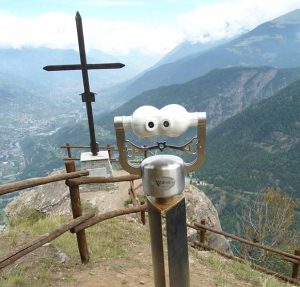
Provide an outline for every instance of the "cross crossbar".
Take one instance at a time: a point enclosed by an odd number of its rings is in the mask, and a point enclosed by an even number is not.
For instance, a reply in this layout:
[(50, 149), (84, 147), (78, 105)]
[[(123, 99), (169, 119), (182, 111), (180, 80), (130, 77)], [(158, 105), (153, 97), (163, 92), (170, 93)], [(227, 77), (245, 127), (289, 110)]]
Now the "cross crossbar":
[(80, 15), (78, 11), (75, 18), (76, 22), (78, 42), (80, 58), (80, 64), (54, 65), (50, 65), (43, 67), (44, 70), (49, 71), (62, 71), (77, 70), (81, 70), (82, 74), (83, 83), (84, 89), (84, 93), (82, 93), (82, 101), (86, 103), (87, 114), (88, 120), (90, 139), (90, 144), (92, 155), (96, 156), (99, 151), (99, 147), (96, 141), (94, 123), (93, 117), (92, 106), (91, 102), (95, 102), (95, 94), (90, 91), (89, 81), (88, 74), (88, 70), (95, 69), (118, 69), (124, 67), (125, 65), (121, 63), (114, 63), (92, 64), (87, 64), (83, 31), (82, 20)]
[[(44, 70), (49, 71), (61, 71), (76, 70), (80, 70), (82, 69), (82, 65), (80, 64), (71, 64), (69, 65), (50, 65), (43, 67)], [(121, 63), (104, 63), (102, 64), (87, 64), (87, 68), (88, 70), (97, 69), (114, 69), (123, 68), (125, 65)]]

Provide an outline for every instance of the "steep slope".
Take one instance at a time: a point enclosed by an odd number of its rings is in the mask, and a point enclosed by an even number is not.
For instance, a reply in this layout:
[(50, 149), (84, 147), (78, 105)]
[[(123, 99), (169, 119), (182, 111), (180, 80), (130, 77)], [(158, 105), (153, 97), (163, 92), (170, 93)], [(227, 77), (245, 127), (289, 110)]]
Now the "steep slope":
[[(47, 98), (40, 96), (39, 92), (41, 88), (39, 84), (33, 83), (23, 78), (0, 73), (0, 131), (0, 181), (3, 183), (7, 181), (15, 180), (20, 171), (27, 165), (25, 151), (22, 147), (21, 143), (26, 137), (30, 138), (34, 136), (53, 133), (58, 127), (63, 125), (70, 121), (69, 116), (65, 114), (64, 108), (57, 105)], [(31, 140), (30, 149), (35, 145), (42, 146), (44, 141)], [(44, 156), (35, 154), (38, 160), (35, 167), (40, 170), (40, 165), (39, 161)], [(51, 149), (46, 149), (47, 154)]]
[(0, 107), (2, 108), (6, 107), (11, 103), (17, 105), (31, 104), (34, 102), (51, 102), (48, 100), (46, 100), (35, 92), (40, 90), (41, 86), (18, 76), (13, 76), (6, 73), (0, 72)]
[(130, 115), (138, 107), (142, 105), (153, 105), (159, 108), (171, 103), (176, 103), (182, 105), (189, 111), (206, 111), (208, 116), (208, 127), (211, 128), (216, 126), (223, 121), (242, 111), (250, 105), (270, 96), (275, 92), (284, 87), (289, 83), (300, 77), (300, 69), (277, 69), (270, 67), (253, 68), (247, 67), (235, 67), (231, 68), (214, 70), (203, 76), (183, 84), (173, 85), (152, 90), (145, 92), (131, 100), (115, 110), (109, 113), (96, 118), (96, 123), (107, 129), (111, 129), (113, 124), (113, 117), (116, 115)]
[(210, 132), (208, 136), (207, 151), (207, 159), (204, 166), (198, 173), (199, 178), (215, 184), (217, 186), (228, 187), (250, 191), (254, 191), (269, 185), (277, 185), (281, 186), (293, 196), (299, 197), (300, 179), (299, 180), (300, 160), (300, 81), (296, 81), (273, 96), (249, 108), (243, 112), (228, 120), (221, 124)]
[[(269, 67), (255, 68), (236, 67), (225, 69), (215, 70), (204, 76), (186, 83), (160, 88), (141, 94), (115, 110), (99, 116), (95, 116), (96, 132), (96, 136), (101, 145), (115, 142), (115, 135), (113, 125), (113, 118), (117, 115), (130, 115), (138, 107), (142, 105), (153, 105), (159, 107), (172, 103), (180, 104), (186, 107), (188, 111), (206, 111), (208, 115), (208, 124), (209, 128), (215, 127), (216, 125), (243, 110), (250, 105), (270, 96), (275, 92), (292, 81), (300, 78), (300, 69), (277, 69)], [(67, 142), (74, 144), (89, 144), (89, 139), (87, 121), (81, 123), (76, 123), (62, 128), (52, 135), (43, 138), (43, 143), (49, 145), (49, 148), (58, 147)], [(42, 175), (45, 170), (44, 168), (38, 169), (32, 165), (39, 159), (29, 163), (22, 177), (26, 177), (29, 170), (32, 176)], [(51, 165), (57, 167), (61, 166), (62, 162), (52, 155), (47, 157), (47, 165)], [(29, 158), (35, 154), (35, 147), (30, 144), (25, 143), (24, 147)]]
[(272, 21), (264, 23), (253, 30), (227, 43), (202, 53), (187, 57), (175, 62), (159, 66), (145, 73), (131, 84), (118, 96), (122, 98), (130, 98), (144, 91), (158, 87), (179, 83), (183, 83), (206, 73), (213, 69), (240, 65), (249, 66), (254, 66), (267, 65), (284, 68), (289, 67), (295, 67), (300, 65), (300, 43), (299, 39), (300, 23), (300, 9), (285, 15)]
[[(39, 87), (40, 96), (54, 100), (59, 103), (65, 105), (66, 109), (70, 109), (74, 107), (74, 103), (80, 102), (79, 94), (83, 91), (83, 87), (81, 73), (77, 71), (46, 72), (42, 68), (47, 65), (72, 64), (80, 63), (79, 53), (74, 50), (62, 49), (36, 48), (23, 48), (21, 49), (0, 49), (0, 72), (8, 74), (13, 78), (24, 78), (24, 88), (31, 89), (31, 85)], [(114, 85), (118, 82), (124, 81), (133, 75), (129, 67), (119, 70), (92, 71), (89, 73), (92, 91), (96, 93), (101, 89)], [(92, 50), (87, 56), (89, 63), (116, 62), (115, 58), (111, 56), (98, 51)], [(26, 84), (25, 80), (30, 82)]]
[(188, 56), (202, 52), (203, 52), (210, 49), (225, 43), (226, 42), (228, 41), (225, 40), (221, 40), (212, 42), (204, 43), (200, 43), (198, 42), (194, 43), (187, 41), (182, 42), (162, 58), (155, 66), (155, 67), (166, 64), (178, 61), (179, 60)]
[[(116, 218), (88, 228), (88, 244), (91, 256), (91, 263), (84, 265), (79, 264), (78, 248), (73, 234), (68, 232), (54, 241), (50, 245), (46, 244), (20, 260), (10, 267), (4, 269), (0, 274), (0, 286), (14, 286), (31, 287), (50, 286), (71, 287), (75, 286), (94, 287), (147, 286), (154, 286), (153, 272), (148, 223), (144, 226), (136, 224), (125, 218)], [(274, 278), (253, 270), (248, 266), (224, 258), (213, 252), (199, 251), (190, 247), (189, 254), (190, 285), (194, 287), (208, 287), (229, 286), (242, 287), (246, 286), (253, 287), (273, 286), (280, 287), (287, 287), (292, 286), (278, 281)], [(25, 240), (29, 242), (41, 234), (45, 234), (54, 226), (58, 226), (69, 221), (70, 217), (54, 216), (34, 220), (23, 216), (22, 220), (19, 220), (17, 225), (12, 225), (10, 232), (0, 234), (0, 257), (5, 256), (18, 245), (23, 245)]]

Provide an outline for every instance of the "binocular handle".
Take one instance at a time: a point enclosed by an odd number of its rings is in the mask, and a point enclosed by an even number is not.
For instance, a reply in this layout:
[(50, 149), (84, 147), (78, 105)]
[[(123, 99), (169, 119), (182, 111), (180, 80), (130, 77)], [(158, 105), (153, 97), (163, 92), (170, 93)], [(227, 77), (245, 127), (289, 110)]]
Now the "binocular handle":
[[(126, 148), (125, 128), (128, 128), (128, 124), (122, 120), (127, 117), (114, 117), (114, 123), (116, 134), (117, 144), (119, 152), (119, 160), (122, 167), (128, 172), (132, 174), (141, 175), (141, 170), (140, 165), (136, 165), (129, 162), (128, 158), (128, 154)], [(189, 173), (196, 170), (203, 164), (205, 157), (206, 130), (206, 113), (193, 113), (198, 114), (197, 125), (197, 135), (198, 141), (196, 151), (196, 159), (192, 162), (188, 163), (184, 163), (184, 169), (185, 173)]]

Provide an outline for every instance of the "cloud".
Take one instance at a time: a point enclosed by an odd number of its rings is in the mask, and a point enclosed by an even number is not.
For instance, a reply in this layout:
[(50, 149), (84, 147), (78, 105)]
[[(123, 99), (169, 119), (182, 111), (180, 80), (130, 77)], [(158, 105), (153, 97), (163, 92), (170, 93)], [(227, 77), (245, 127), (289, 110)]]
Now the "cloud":
[(4, 12), (0, 12), (0, 47), (7, 47), (17, 48), (26, 47), (37, 47), (60, 48), (74, 48), (76, 41), (76, 30), (74, 17), (61, 13), (51, 13), (43, 14), (37, 17), (30, 18), (20, 17)]
[(262, 23), (270, 20), (300, 7), (300, 0), (275, 0), (262, 0), (228, 0), (212, 4), (207, 4), (199, 5), (193, 12), (178, 15), (177, 20), (177, 24), (181, 29), (184, 34), (184, 38), (193, 42), (206, 42), (223, 39), (224, 38), (229, 38), (251, 29)]
[(119, 53), (127, 53), (131, 50), (140, 50), (145, 53), (154, 54), (161, 54), (171, 49), (175, 45), (180, 42), (182, 38), (182, 34), (167, 26), (156, 24), (142, 24), (134, 22), (124, 21), (100, 21), (97, 19), (91, 19), (85, 21), (86, 30), (89, 31), (87, 37), (90, 47), (94, 48), (99, 47), (104, 51), (109, 52), (109, 51)]
[[(300, 6), (300, 0), (263, 0), (227, 0), (209, 4), (200, 4), (193, 12), (178, 14), (175, 23), (165, 22), (155, 23), (119, 20), (115, 21), (99, 18), (90, 18), (85, 16), (83, 20), (85, 39), (87, 49), (98, 49), (109, 54), (124, 54), (134, 51), (139, 51), (150, 54), (160, 56), (167, 52), (184, 40), (205, 42), (217, 40), (237, 35), (246, 30), (250, 30), (259, 24), (288, 12)], [(21, 17), (5, 12), (0, 12), (0, 47), (11, 47), (15, 48), (28, 47), (40, 47), (77, 49), (77, 41), (75, 21), (74, 16), (64, 13), (46, 13), (33, 17)], [(127, 1), (123, 0), (115, 0), (114, 5), (135, 4), (139, 1), (133, 0)], [(96, 3), (106, 5), (113, 2), (107, 0), (103, 1), (88, 0), (90, 4)]]
[[(145, 53), (154, 54), (161, 54), (169, 50), (182, 40), (182, 36), (177, 31), (165, 25), (153, 24), (145, 24), (129, 21), (111, 21), (95, 18), (84, 18), (83, 22), (86, 45), (88, 49), (99, 49), (107, 53), (118, 54), (127, 53), (131, 50), (138, 49)], [(37, 17), (26, 18), (17, 16), (0, 11), (0, 47), (7, 47), (17, 48), (26, 47), (40, 47), (77, 49), (77, 41), (75, 20), (73, 16), (63, 13), (44, 13)]]
[[(138, 6), (142, 5), (143, 0), (85, 0), (84, 3), (84, 5), (88, 6), (109, 7), (123, 7), (134, 6)], [(71, 4), (75, 6), (79, 6), (82, 5), (82, 0), (60, 0), (59, 2), (64, 4)]]

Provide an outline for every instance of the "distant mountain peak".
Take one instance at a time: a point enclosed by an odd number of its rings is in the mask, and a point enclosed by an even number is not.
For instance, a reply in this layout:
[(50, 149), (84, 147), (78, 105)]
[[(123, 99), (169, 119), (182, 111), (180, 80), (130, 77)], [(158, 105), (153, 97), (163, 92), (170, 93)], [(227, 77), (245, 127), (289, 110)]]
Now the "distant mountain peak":
[(299, 24), (300, 24), (300, 9), (296, 9), (275, 19), (270, 22), (272, 22), (281, 25)]

